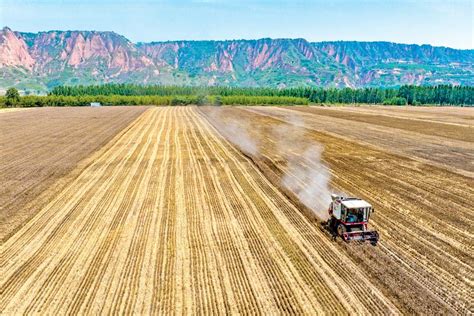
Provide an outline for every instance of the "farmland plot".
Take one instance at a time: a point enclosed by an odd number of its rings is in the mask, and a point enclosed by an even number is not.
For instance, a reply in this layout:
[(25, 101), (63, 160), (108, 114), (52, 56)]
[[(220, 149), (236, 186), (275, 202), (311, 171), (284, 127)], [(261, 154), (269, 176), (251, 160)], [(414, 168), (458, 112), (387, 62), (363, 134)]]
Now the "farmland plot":
[(376, 114), (374, 109), (365, 107), (357, 108), (347, 108), (289, 107), (287, 108), (254, 108), (260, 113), (265, 114), (277, 119), (297, 118), (297, 125), (306, 127), (342, 138), (352, 142), (360, 143), (404, 156), (467, 176), (474, 178), (474, 125), (468, 123), (474, 116), (474, 109), (464, 109), (464, 113), (455, 108), (452, 115), (444, 109), (443, 115), (435, 120), (432, 115), (428, 116), (424, 110), (422, 118), (418, 118), (420, 109), (413, 109), (414, 117), (408, 119), (406, 111), (400, 114), (394, 109), (379, 109), (380, 113)]
[[(315, 170), (321, 170), (321, 174), (330, 173), (332, 191), (361, 197), (371, 202), (376, 210), (371, 221), (373, 225), (381, 234), (381, 243), (376, 248), (340, 245), (346, 254), (363, 269), (374, 283), (401, 309), (409, 313), (418, 312), (463, 313), (472, 308), (471, 299), (472, 289), (474, 187), (472, 178), (461, 174), (469, 170), (471, 162), (464, 157), (472, 155), (472, 143), (465, 141), (465, 148), (459, 151), (458, 161), (461, 170), (440, 167), (439, 161), (422, 160), (409, 156), (414, 147), (404, 148), (405, 134), (389, 128), (381, 130), (364, 122), (362, 129), (358, 120), (338, 118), (336, 125), (332, 119), (333, 112), (323, 116), (320, 109), (307, 108), (287, 109), (268, 107), (250, 108), (224, 108), (217, 111), (213, 109), (202, 109), (211, 122), (224, 133), (228, 129), (246, 134), (246, 139), (251, 140), (252, 146), (229, 133), (228, 137), (245, 150), (273, 184), (284, 187), (289, 177), (294, 185), (288, 195), (296, 199), (309, 187), (315, 186), (312, 179), (319, 176), (306, 177)], [(431, 136), (411, 132), (410, 136), (418, 140), (418, 149), (423, 149)], [(323, 145), (322, 162), (316, 154), (307, 155), (308, 149), (313, 144)], [(327, 191), (319, 183), (313, 194), (315, 199), (322, 199), (318, 193)], [(301, 169), (295, 171), (293, 164), (296, 160)], [(354, 134), (338, 135), (343, 131), (354, 131)], [(449, 157), (450, 147), (441, 150)], [(444, 135), (446, 143), (450, 142), (449, 135)], [(395, 147), (387, 147), (384, 139)], [(316, 206), (316, 212), (322, 207)]]
[(90, 158), (90, 163), (53, 199), (0, 247), (0, 310), (6, 314), (30, 312), (55, 313), (197, 313), (309, 313), (379, 313), (396, 312), (398, 308), (348, 255), (310, 220), (306, 217), (269, 181), (251, 161), (217, 133), (213, 126), (194, 108), (154, 108), (145, 112), (128, 128)]
[(0, 240), (4, 240), (26, 221), (56, 194), (69, 179), (76, 176), (74, 170), (78, 163), (105, 144), (137, 117), (145, 111), (146, 107), (125, 107), (111, 108), (107, 107), (97, 108), (85, 107), (81, 108), (50, 108), (8, 109), (0, 114)]

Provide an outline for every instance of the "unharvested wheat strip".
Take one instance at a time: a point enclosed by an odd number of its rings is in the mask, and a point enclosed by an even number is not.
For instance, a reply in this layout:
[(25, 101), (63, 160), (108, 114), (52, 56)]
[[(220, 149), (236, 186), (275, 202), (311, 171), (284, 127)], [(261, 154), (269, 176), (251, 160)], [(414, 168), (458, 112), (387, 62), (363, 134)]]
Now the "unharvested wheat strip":
[[(105, 235), (101, 242), (96, 247), (95, 254), (88, 265), (88, 269), (84, 271), (82, 281), (74, 295), (74, 298), (68, 308), (68, 312), (84, 312), (90, 308), (97, 292), (103, 282), (104, 276), (111, 271), (115, 271), (116, 266), (111, 263), (118, 259), (114, 255), (114, 251), (119, 248), (121, 241), (128, 244), (129, 240), (125, 237), (121, 239), (122, 234), (126, 234), (127, 220), (132, 203), (137, 194), (138, 188), (137, 184), (143, 174), (143, 166), (145, 157), (150, 151), (150, 142), (142, 141), (143, 148), (133, 160), (129, 170), (126, 171), (123, 181), (117, 186), (113, 186), (116, 197), (111, 205), (111, 210), (112, 218), (106, 222), (103, 231)], [(119, 251), (117, 254), (121, 256), (123, 252)], [(151, 117), (155, 116), (152, 113)]]
[[(265, 229), (265, 225), (261, 218), (259, 220), (259, 211), (255, 206), (250, 199), (245, 197), (248, 194), (253, 194), (240, 186), (246, 182), (236, 181), (232, 174), (228, 174), (229, 179), (234, 185), (236, 192), (236, 197), (240, 200), (239, 204), (245, 205), (244, 210), (247, 210), (244, 216), (247, 220), (249, 225), (253, 225), (246, 231), (253, 231), (261, 235), (261, 240), (264, 241), (268, 240), (268, 244), (262, 249), (268, 249), (269, 253), (262, 255), (264, 256), (273, 254), (278, 260), (280, 269), (282, 269), (282, 275), (279, 282), (282, 282), (284, 277), (290, 275), (290, 277), (285, 280), (290, 284), (297, 280), (291, 287), (293, 297), (302, 301), (297, 304), (300, 306), (307, 306), (311, 302), (316, 303), (314, 297), (310, 299), (305, 297), (310, 291), (304, 287), (305, 285), (291, 265), (286, 259), (283, 251), (274, 240), (272, 233)], [(232, 159), (227, 151), (226, 156), (221, 157), (222, 161), (230, 161)], [(312, 307), (309, 311), (322, 310), (320, 305), (316, 305), (316, 307)], [(233, 171), (238, 169), (245, 174), (245, 172), (240, 165), (236, 164), (236, 169), (232, 168)], [(241, 221), (241, 226), (245, 227), (245, 223)], [(222, 146), (219, 142), (220, 149), (223, 150)], [(209, 138), (209, 136), (203, 138)]]
[[(48, 253), (48, 249), (53, 249), (50, 247), (52, 247), (54, 243), (50, 242), (52, 241), (51, 239), (45, 248), (44, 246), (38, 251), (41, 251), (37, 254), (41, 257), (36, 256), (38, 258), (33, 260), (37, 261), (39, 265), (29, 268), (31, 272), (35, 272), (37, 273), (42, 271), (41, 265), (43, 267), (52, 259), (56, 259), (57, 257), (58, 256), (52, 257), (48, 257), (49, 260), (44, 260), (38, 261), (41, 258), (47, 258), (45, 257)], [(20, 231), (15, 235), (7, 242), (9, 242), (14, 239), (16, 240), (18, 237), (18, 242), (21, 243), (22, 237), (25, 238), (23, 237), (29, 238), (27, 233), (34, 233), (35, 235), (39, 235), (33, 229), (34, 228), (36, 223), (35, 219), (34, 219), (23, 228), (23, 231)], [(50, 227), (51, 226), (56, 227), (57, 224), (65, 220), (60, 216), (56, 216), (57, 219), (58, 217), (59, 222), (50, 220), (48, 223)], [(37, 247), (43, 245), (44, 241), (41, 239), (34, 242), (29, 239), (26, 240), (30, 240), (28, 244), (31, 249), (32, 244), (37, 244)], [(26, 258), (30, 258), (29, 262), (30, 260), (32, 265), (34, 261), (31, 261), (31, 255), (29, 255), (24, 255), (20, 252), (16, 254), (16, 256), (20, 256), (22, 258), (26, 256)], [(45, 212), (41, 212), (39, 213), (43, 213), (38, 215), (39, 219), (46, 211), (49, 211), (49, 207), (56, 204), (54, 202), (61, 202), (59, 201), (54, 201), (47, 207)], [(6, 283), (2, 280), (2, 288), (4, 288), (3, 293), (5, 293), (6, 288), (7, 284), (12, 283), (10, 282)], [(61, 215), (65, 212), (68, 213), (65, 211), (61, 212), (51, 211), (52, 212)], [(64, 232), (65, 234), (65, 229), (63, 229), (68, 227), (61, 227), (57, 226), (57, 228), (61, 228), (63, 234)], [(25, 265), (22, 266), (21, 270), (26, 272), (26, 271), (23, 267), (25, 267)], [(67, 203), (70, 205), (76, 200), (72, 199), (71, 203)], [(20, 274), (16, 274), (16, 279), (20, 276), (22, 275)], [(11, 271), (16, 271), (12, 268), (7, 268)], [(2, 276), (9, 276), (5, 273), (2, 273)], [(50, 234), (48, 230), (45, 235), (47, 236)], [(9, 263), (16, 262), (13, 260), (9, 260)], [(84, 191), (84, 190), (75, 193), (80, 194)], [(56, 229), (56, 237), (57, 235), (58, 237), (57, 233), (59, 233), (58, 229)], [(62, 201), (68, 201), (67, 197)], [(68, 210), (67, 204), (64, 209)], [(58, 204), (63, 207), (65, 206), (60, 203)], [(26, 286), (28, 284), (23, 283), (23, 286)], [(73, 229), (72, 233), (74, 234), (76, 233)], [(29, 227), (31, 225), (32, 229), (28, 229)], [(6, 299), (8, 297), (6, 296), (2, 296)], [(67, 220), (67, 217), (64, 219)], [(3, 250), (2, 248), (2, 252), (3, 254)], [(28, 279), (31, 280), (32, 278)], [(30, 231), (33, 230), (32, 232)], [(24, 233), (25, 235), (22, 234)], [(34, 270), (31, 269), (36, 269)]]

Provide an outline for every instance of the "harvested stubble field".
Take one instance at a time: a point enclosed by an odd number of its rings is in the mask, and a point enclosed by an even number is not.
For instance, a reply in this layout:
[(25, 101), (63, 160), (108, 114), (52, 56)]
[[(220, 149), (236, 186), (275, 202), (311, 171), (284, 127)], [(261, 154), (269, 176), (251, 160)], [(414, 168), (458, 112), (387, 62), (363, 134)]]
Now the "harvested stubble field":
[[(458, 121), (447, 110), (446, 121), (433, 119), (437, 131), (448, 125), (445, 134), (419, 133), (409, 128), (412, 118), (390, 112), (383, 115), (396, 118), (396, 123), (370, 119), (372, 113), (361, 112), (358, 120), (344, 116), (350, 111), (336, 110), (265, 108), (219, 108), (174, 107), (148, 109), (129, 125), (115, 130), (115, 136), (105, 145), (80, 161), (71, 173), (57, 180), (53, 195), (46, 190), (22, 206), (5, 210), (30, 213), (29, 219), (2, 242), (0, 254), (0, 313), (29, 313), (188, 313), (211, 314), (236, 313), (377, 314), (395, 312), (469, 313), (472, 309), (472, 215), (474, 196), (471, 160), (472, 140), (460, 137), (450, 127), (470, 128), (469, 112), (455, 112), (464, 119)], [(372, 223), (381, 233), (381, 241), (377, 247), (333, 241), (320, 227), (306, 205), (297, 199), (299, 187), (321, 185), (304, 176), (314, 170), (329, 177), (331, 189), (367, 198), (376, 208)], [(30, 158), (18, 161), (19, 168), (40, 158), (41, 146), (31, 150)], [(405, 143), (405, 135), (418, 140), (421, 154)], [(453, 140), (457, 152), (436, 145)], [(445, 168), (441, 155), (458, 163)], [(427, 114), (421, 113), (417, 120), (430, 124)], [(323, 209), (327, 197), (314, 196)], [(19, 120), (31, 112), (13, 112)], [(334, 119), (340, 120), (333, 130), (327, 123)], [(351, 127), (356, 132), (347, 134), (339, 128)], [(376, 137), (383, 123), (387, 134)], [(129, 108), (123, 118), (138, 115)], [(6, 150), (16, 145), (5, 141), (1, 137)], [(67, 146), (57, 141), (57, 149)], [(390, 144), (381, 141), (385, 136)]]
[(74, 170), (78, 163), (111, 140), (113, 136), (126, 127), (144, 111), (147, 107), (131, 107), (109, 108), (104, 107), (99, 109), (91, 108), (5, 109), (0, 115), (0, 241), (4, 241), (14, 232), (16, 228), (38, 211), (38, 206), (45, 202), (40, 202), (39, 195), (44, 192), (40, 199), (47, 201), (62, 188), (63, 184), (76, 175), (77, 171), (82, 169)]

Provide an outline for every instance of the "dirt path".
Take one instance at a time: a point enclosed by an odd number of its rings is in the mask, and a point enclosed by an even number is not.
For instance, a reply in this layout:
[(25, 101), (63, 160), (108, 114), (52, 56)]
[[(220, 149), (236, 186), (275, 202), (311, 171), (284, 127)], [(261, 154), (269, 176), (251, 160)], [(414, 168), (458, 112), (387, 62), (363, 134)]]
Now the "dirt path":
[(0, 240), (4, 240), (33, 215), (56, 194), (60, 191), (64, 184), (78, 175), (72, 172), (79, 162), (90, 155), (109, 141), (142, 113), (147, 109), (143, 107), (105, 107), (99, 108), (79, 107), (77, 108), (38, 108), (21, 111), (5, 112), (0, 115)]
[(16, 112), (18, 111), (31, 110), (31, 108), (0, 108), (0, 114)]
[[(285, 179), (291, 177), (297, 191), (313, 185), (305, 174), (317, 170), (329, 172), (332, 178), (332, 190), (367, 199), (376, 207), (371, 223), (381, 234), (381, 244), (376, 248), (340, 245), (343, 250), (392, 301), (401, 309), (409, 313), (464, 313), (473, 308), (471, 303), (473, 263), (473, 227), (474, 191), (471, 179), (449, 171), (380, 149), (319, 132), (312, 121), (307, 119), (307, 114), (281, 109), (263, 108), (221, 108), (217, 117), (214, 109), (201, 109), (223, 133), (230, 128), (232, 132), (227, 136), (242, 147), (253, 148), (241, 139), (232, 137), (233, 133), (243, 135), (258, 148), (249, 154), (264, 173), (276, 185), (282, 187)], [(316, 144), (323, 147), (323, 168), (315, 158), (305, 154), (305, 150)], [(297, 161), (302, 170), (294, 172), (288, 161)], [(346, 121), (345, 125), (349, 129), (359, 123)], [(397, 142), (400, 135), (392, 134), (390, 141)], [(317, 194), (323, 190), (314, 193), (314, 199), (322, 198)]]
[(155, 108), (146, 112), (120, 135), (91, 157), (91, 163), (51, 201), (0, 247), (0, 311), (6, 314), (25, 313), (176, 313), (246, 313), (274, 314), (278, 313), (335, 314), (356, 313), (360, 314), (397, 312), (397, 308), (359, 266), (350, 259), (339, 243), (334, 242), (304, 215), (244, 156), (219, 135), (195, 108)]

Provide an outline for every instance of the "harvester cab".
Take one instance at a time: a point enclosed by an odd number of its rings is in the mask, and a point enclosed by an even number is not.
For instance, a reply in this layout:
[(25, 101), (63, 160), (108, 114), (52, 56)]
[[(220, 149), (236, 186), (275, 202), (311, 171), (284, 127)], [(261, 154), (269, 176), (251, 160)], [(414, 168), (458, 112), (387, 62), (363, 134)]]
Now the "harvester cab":
[(368, 222), (371, 214), (374, 210), (371, 204), (361, 199), (357, 198), (344, 197), (334, 194), (331, 195), (332, 200), (328, 210), (330, 218), (325, 224), (329, 231), (335, 236), (340, 236), (345, 242), (356, 240), (361, 241), (370, 241), (374, 246), (378, 242), (379, 236), (378, 232), (373, 230), (368, 230)]

